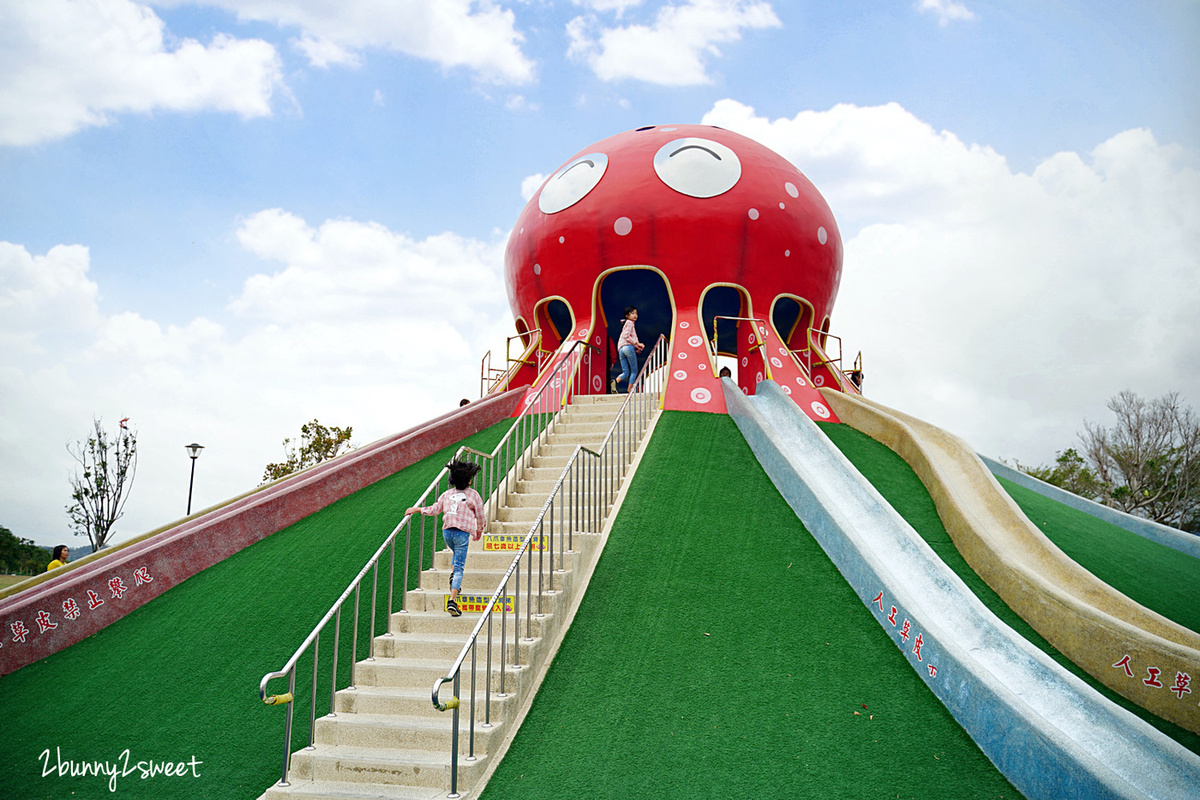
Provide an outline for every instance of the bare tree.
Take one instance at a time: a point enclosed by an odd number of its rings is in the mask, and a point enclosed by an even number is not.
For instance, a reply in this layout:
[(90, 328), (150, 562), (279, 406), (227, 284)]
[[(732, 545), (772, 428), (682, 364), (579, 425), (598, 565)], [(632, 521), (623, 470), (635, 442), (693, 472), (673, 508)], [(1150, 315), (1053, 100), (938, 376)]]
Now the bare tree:
[(266, 466), (263, 477), (263, 483), (278, 479), (292, 473), (333, 458), (341, 452), (343, 447), (349, 450), (354, 448), (354, 444), (350, 441), (353, 428), (326, 427), (316, 419), (302, 425), (300, 444), (298, 449), (293, 446), (293, 439), (287, 438), (282, 441), (287, 459), (283, 462), (270, 463)]
[(1191, 408), (1183, 406), (1176, 392), (1148, 402), (1132, 391), (1126, 390), (1109, 400), (1107, 407), (1116, 414), (1117, 422), (1111, 429), (1085, 420), (1085, 431), (1080, 437), (1086, 457), (1103, 489), (1102, 502), (1121, 510), (1174, 526), (1188, 526), (1200, 513), (1200, 421)]
[(137, 457), (136, 432), (126, 427), (124, 419), (111, 440), (98, 419), (93, 419), (93, 433), (86, 440), (67, 445), (67, 450), (81, 467), (70, 478), (72, 503), (66, 509), (76, 535), (88, 536), (94, 551), (103, 548), (114, 524), (122, 515), (136, 471)]

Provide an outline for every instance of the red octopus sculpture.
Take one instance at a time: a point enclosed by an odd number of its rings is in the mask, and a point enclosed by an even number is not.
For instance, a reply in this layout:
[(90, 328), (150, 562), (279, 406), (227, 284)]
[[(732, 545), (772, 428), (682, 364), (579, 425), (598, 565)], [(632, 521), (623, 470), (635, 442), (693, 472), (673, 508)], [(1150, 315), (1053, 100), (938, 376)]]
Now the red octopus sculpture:
[[(639, 337), (650, 346), (663, 333), (671, 343), (667, 408), (724, 411), (708, 345), (717, 319), (719, 352), (738, 356), (737, 384), (749, 393), (764, 376), (780, 382), (789, 392), (808, 386), (802, 408), (818, 395), (809, 384), (833, 379), (834, 373), (813, 370), (808, 331), (826, 333), (841, 274), (842, 243), (832, 212), (818, 191), (796, 167), (766, 147), (746, 137), (709, 125), (649, 126), (612, 136), (581, 150), (547, 178), (519, 215), (506, 249), (505, 283), (520, 334), (539, 327), (546, 350), (582, 337), (605, 352), (619, 327), (626, 304), (639, 307)], [(584, 391), (599, 392), (608, 388), (607, 373), (594, 369)], [(823, 408), (809, 416), (828, 419), (829, 411)]]

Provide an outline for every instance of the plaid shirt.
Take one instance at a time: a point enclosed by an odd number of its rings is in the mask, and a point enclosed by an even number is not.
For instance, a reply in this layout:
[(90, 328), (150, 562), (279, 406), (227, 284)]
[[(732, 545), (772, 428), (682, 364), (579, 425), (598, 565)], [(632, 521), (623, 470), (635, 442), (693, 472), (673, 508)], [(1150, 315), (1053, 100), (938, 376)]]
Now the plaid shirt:
[(636, 333), (635, 324), (633, 320), (626, 319), (624, 323), (617, 344), (619, 348), (625, 345), (639, 344), (640, 342)]
[(477, 537), (486, 529), (487, 521), (481, 496), (471, 487), (463, 489), (452, 488), (442, 493), (434, 504), (420, 509), (424, 516), (432, 516), (443, 512), (443, 529), (457, 528)]

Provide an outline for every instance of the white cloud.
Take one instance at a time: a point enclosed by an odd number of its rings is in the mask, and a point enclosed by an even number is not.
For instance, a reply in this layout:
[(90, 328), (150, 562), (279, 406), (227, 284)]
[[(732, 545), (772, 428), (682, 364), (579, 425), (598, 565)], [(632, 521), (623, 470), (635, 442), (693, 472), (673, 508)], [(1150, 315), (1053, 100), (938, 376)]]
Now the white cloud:
[(531, 101), (526, 97), (519, 94), (508, 96), (505, 102), (505, 108), (511, 111), (518, 112), (535, 112), (541, 109), (540, 103)]
[(1200, 251), (1200, 182), (1196, 154), (1158, 143), (1150, 132), (1141, 128), (1116, 134), (1086, 154), (1060, 153), (1044, 160), (1030, 175), (1013, 171), (992, 148), (964, 143), (950, 132), (936, 130), (895, 104), (868, 108), (840, 105), (824, 112), (804, 112), (790, 119), (767, 120), (735, 101), (721, 101), (703, 120), (759, 139), (798, 166), (818, 187), (839, 219), (845, 246), (845, 264), (832, 330), (845, 338), (848, 359), (863, 350), (869, 396), (958, 433), (983, 453), (1033, 463), (1050, 461), (1056, 450), (1072, 446), (1084, 418), (1108, 420), (1103, 402), (1126, 387), (1151, 397), (1178, 389), (1192, 406), (1200, 406), (1200, 289), (1195, 276), (1195, 254)]
[(573, 4), (596, 12), (614, 12), (619, 19), (626, 9), (641, 5), (642, 0), (572, 0)]
[(521, 197), (527, 202), (531, 199), (538, 189), (544, 182), (547, 176), (541, 173), (537, 173), (526, 177), (522, 180), (521, 187)]
[(355, 53), (347, 50), (337, 44), (327, 39), (317, 39), (307, 35), (293, 41), (295, 48), (303, 54), (310, 64), (319, 68), (327, 68), (334, 65), (356, 68), (361, 66), (361, 58)]
[(632, 79), (665, 86), (683, 86), (712, 83), (706, 69), (707, 60), (721, 55), (716, 44), (741, 40), (741, 31), (779, 27), (781, 23), (769, 4), (760, 0), (692, 0), (684, 5), (666, 5), (659, 10), (652, 25), (629, 25), (621, 27), (603, 27), (595, 15), (573, 18), (566, 27), (569, 40), (568, 56), (584, 62), (604, 81)]
[(500, 348), (513, 327), (502, 283), (503, 235), (488, 243), (447, 233), (416, 240), (373, 223), (333, 219), (314, 227), (290, 213), (273, 208), (250, 216), (236, 230), (240, 244), (274, 266), (250, 277), (221, 317), (171, 326), (135, 313), (104, 315), (95, 305), (99, 287), (87, 277), (89, 254), (84, 246), (55, 247), (42, 256), (0, 241), (0, 402), (6, 411), (0, 417), (0, 524), (47, 545), (69, 540), (64, 512), (71, 461), (63, 445), (85, 436), (94, 413), (110, 427), (127, 415), (139, 433), (139, 468), (125, 519), (118, 523), (118, 540), (134, 536), (184, 514), (189, 463), (182, 446), (193, 440), (207, 446), (197, 466), (195, 506), (203, 507), (255, 487), (265, 464), (283, 457), (280, 441), (315, 416), (327, 424), (354, 426), (356, 441), (364, 444), (453, 409), (461, 397), (478, 397), (479, 359), (486, 350)]
[(207, 46), (194, 40), (170, 41), (159, 18), (149, 9), (130, 0), (95, 0), (83, 4), (64, 0), (6, 3), (0, 26), (0, 145), (25, 145), (66, 136), (83, 128), (108, 124), (116, 114), (208, 110), (236, 113), (244, 117), (270, 116), (272, 95), (283, 88), (278, 55), (270, 43), (218, 34)]
[(955, 0), (918, 0), (916, 7), (921, 13), (931, 13), (937, 15), (940, 26), (944, 27), (949, 25), (952, 21), (969, 20), (975, 19), (975, 14), (962, 3)]
[[(333, 4), (324, 0), (197, 0), (201, 4), (224, 8), (238, 15), (239, 19), (258, 21), (301, 30), (298, 46), (315, 66), (358, 63), (355, 51), (378, 48), (396, 51), (450, 68), (466, 67), (486, 81), (504, 84), (525, 84), (534, 78), (534, 64), (522, 51), (523, 35), (515, 28), (513, 12), (483, 0), (342, 0)], [(190, 0), (159, 0), (158, 5), (176, 5)]]

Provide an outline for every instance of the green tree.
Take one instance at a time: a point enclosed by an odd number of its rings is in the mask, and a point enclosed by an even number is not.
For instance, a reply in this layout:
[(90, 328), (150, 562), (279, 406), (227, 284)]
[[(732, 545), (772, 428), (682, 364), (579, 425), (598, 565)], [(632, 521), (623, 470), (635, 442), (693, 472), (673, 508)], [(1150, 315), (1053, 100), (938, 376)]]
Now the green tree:
[(323, 425), (315, 419), (302, 425), (298, 449), (292, 437), (283, 440), (286, 457), (285, 461), (268, 464), (265, 469), (262, 482), (266, 483), (272, 481), (335, 457), (345, 450), (353, 450), (355, 446), (351, 441), (352, 427), (341, 428)]
[(1016, 462), (1017, 469), (1038, 479), (1090, 500), (1098, 500), (1102, 497), (1104, 488), (1097, 478), (1094, 470), (1090, 468), (1082, 456), (1072, 447), (1057, 453), (1055, 464), (1051, 466), (1029, 467)]
[(51, 556), (46, 549), (38, 546), (31, 540), (19, 538), (4, 526), (0, 526), (0, 574), (10, 574), (33, 575), (44, 571)]
[(94, 418), (92, 434), (85, 440), (67, 445), (67, 450), (80, 466), (70, 478), (72, 504), (66, 510), (76, 535), (87, 536), (95, 552), (104, 547), (114, 524), (121, 516), (135, 477), (137, 461), (137, 443), (136, 432), (126, 427), (123, 420), (115, 434), (110, 438), (104, 429), (100, 420)]
[(1017, 462), (1017, 468), (1046, 482), (1120, 510), (1192, 532), (1200, 532), (1200, 420), (1191, 408), (1182, 404), (1176, 392), (1150, 401), (1127, 389), (1109, 400), (1106, 407), (1115, 414), (1116, 423), (1109, 428), (1085, 419), (1083, 433), (1079, 434), (1082, 452), (1069, 448), (1058, 453), (1053, 466), (1028, 467)]

